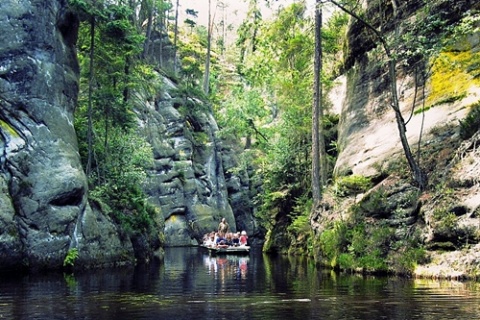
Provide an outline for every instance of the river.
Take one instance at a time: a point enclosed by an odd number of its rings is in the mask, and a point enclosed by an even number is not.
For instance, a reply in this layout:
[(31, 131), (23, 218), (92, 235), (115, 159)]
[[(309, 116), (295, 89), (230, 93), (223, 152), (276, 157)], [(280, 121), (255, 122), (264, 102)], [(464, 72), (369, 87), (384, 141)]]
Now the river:
[(222, 319), (229, 320), (274, 319), (375, 320), (382, 319), (395, 320), (420, 319), (431, 320), (480, 319), (480, 284), (475, 282), (440, 281), (337, 274), (317, 267), (306, 259), (265, 255), (255, 249), (247, 256), (210, 256), (204, 248), (166, 248), (165, 260), (131, 268), (100, 270), (71, 274), (56, 273), (28, 275), (0, 275), (0, 319), (81, 319), (85, 320), (112, 319)]

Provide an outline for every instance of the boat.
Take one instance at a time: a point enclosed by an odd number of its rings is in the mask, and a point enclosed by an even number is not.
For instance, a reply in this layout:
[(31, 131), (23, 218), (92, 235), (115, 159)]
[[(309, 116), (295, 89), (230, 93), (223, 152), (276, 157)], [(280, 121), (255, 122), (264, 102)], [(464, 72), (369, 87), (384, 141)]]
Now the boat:
[(211, 254), (249, 254), (250, 248), (250, 246), (215, 246), (213, 247), (201, 245), (205, 248), (208, 249)]

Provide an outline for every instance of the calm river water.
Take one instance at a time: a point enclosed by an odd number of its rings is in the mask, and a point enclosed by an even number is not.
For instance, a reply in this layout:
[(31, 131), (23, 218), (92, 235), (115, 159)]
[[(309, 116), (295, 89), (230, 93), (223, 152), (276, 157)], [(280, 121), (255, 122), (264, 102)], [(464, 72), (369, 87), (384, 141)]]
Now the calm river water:
[(401, 279), (397, 278), (340, 275), (318, 269), (305, 259), (267, 256), (253, 250), (249, 256), (225, 256), (213, 257), (201, 248), (167, 248), (164, 261), (130, 269), (104, 270), (72, 275), (62, 274), (35, 275), (25, 276), (0, 275), (0, 319), (176, 319), (223, 319), (227, 320), (260, 319), (318, 319), (331, 320), (424, 319), (429, 320), (480, 319), (480, 283)]

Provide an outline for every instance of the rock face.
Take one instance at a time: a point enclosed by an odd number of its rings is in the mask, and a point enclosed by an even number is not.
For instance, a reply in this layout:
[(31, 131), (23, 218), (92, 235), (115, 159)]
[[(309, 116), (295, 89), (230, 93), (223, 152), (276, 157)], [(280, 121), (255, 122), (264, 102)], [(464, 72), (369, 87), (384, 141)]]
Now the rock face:
[(0, 120), (1, 137), (0, 144), (0, 186), (0, 268), (16, 267), (47, 268), (61, 267), (69, 249), (77, 248), (79, 252), (78, 262), (84, 265), (101, 265), (130, 260), (133, 251), (131, 243), (122, 239), (114, 224), (106, 217), (90, 208), (86, 195), (87, 189), (86, 178), (81, 167), (76, 137), (73, 126), (73, 114), (78, 92), (78, 68), (74, 46), (76, 40), (78, 21), (75, 16), (66, 10), (67, 0), (37, 1), (23, 1), (5, 0), (0, 2)]
[[(395, 155), (403, 156), (395, 115), (391, 107), (388, 70), (382, 66), (381, 59), (385, 60), (382, 47), (373, 44), (375, 39), (360, 22), (354, 20), (348, 32), (348, 51), (345, 58), (346, 70), (344, 79), (339, 82), (343, 89), (337, 89), (345, 94), (340, 97), (331, 97), (331, 101), (342, 101), (339, 128), (339, 142), (340, 152), (335, 167), (336, 174), (342, 175), (351, 173), (367, 176), (377, 175), (383, 162)], [(421, 19), (421, 10), (425, 5), (424, 1), (414, 0), (410, 1), (398, 1), (397, 18), (393, 17), (392, 1), (382, 1), (382, 10), (388, 17), (379, 16), (379, 7), (368, 7), (367, 15), (374, 26), (380, 29), (387, 35), (393, 33), (396, 25), (400, 31), (408, 30), (408, 26)], [(407, 137), (412, 147), (419, 139), (420, 134), (429, 132), (432, 128), (448, 123), (453, 123), (463, 118), (468, 110), (461, 108), (455, 108), (448, 104), (441, 104), (426, 111), (423, 118), (422, 112), (413, 116), (407, 124)], [(397, 79), (401, 107), (405, 118), (407, 119), (415, 101), (417, 110), (422, 107), (419, 93), (422, 87), (418, 88), (415, 98), (415, 80), (411, 74), (407, 76), (405, 68), (399, 65), (397, 69), (399, 79)], [(430, 5), (443, 14), (442, 19), (459, 20), (462, 14), (477, 5), (474, 1), (465, 0), (456, 2), (444, 1), (432, 1)], [(471, 97), (465, 97), (463, 105), (471, 103)]]
[[(237, 226), (251, 235), (257, 232), (252, 209), (246, 210), (239, 207), (235, 214), (229, 201), (229, 196), (236, 200), (243, 191), (243, 187), (232, 188), (233, 180), (239, 181), (238, 176), (230, 177), (227, 183), (224, 172), (236, 164), (234, 155), (229, 155), (223, 142), (217, 138), (218, 128), (209, 106), (200, 100), (181, 94), (174, 84), (163, 77), (162, 89), (151, 103), (147, 103), (143, 109), (137, 108), (141, 130), (153, 147), (154, 155), (154, 165), (149, 174), (149, 181), (145, 189), (150, 197), (150, 202), (160, 209), (164, 222), (165, 246), (183, 246), (199, 244), (206, 233), (216, 230), (221, 219), (225, 217), (230, 226), (230, 231), (237, 231)], [(224, 168), (224, 162), (228, 167)]]
[[(122, 233), (112, 220), (87, 200), (87, 181), (81, 166), (73, 120), (78, 91), (79, 66), (76, 59), (75, 46), (79, 21), (67, 8), (67, 0), (35, 1), (4, 0), (0, 4), (0, 166), (0, 268), (60, 268), (70, 249), (77, 249), (79, 254), (75, 264), (83, 267), (130, 263), (145, 256), (141, 251), (151, 252), (156, 249), (145, 239), (130, 239)], [(233, 231), (237, 231), (237, 225), (252, 235), (257, 232), (252, 206), (242, 205), (236, 217), (229, 202), (228, 190), (232, 191), (233, 205), (249, 199), (249, 182), (231, 174), (225, 179), (223, 162), (228, 163), (228, 170), (236, 165), (235, 155), (224, 151), (229, 150), (217, 137), (218, 128), (209, 108), (205, 103), (183, 95), (173, 83), (160, 76), (163, 86), (154, 99), (144, 96), (145, 107), (138, 107), (139, 128), (152, 144), (154, 151), (154, 163), (145, 189), (150, 196), (150, 200), (161, 212), (159, 225), (164, 225), (165, 244), (169, 246), (197, 245), (204, 233), (216, 230), (220, 219), (225, 216)], [(163, 46), (163, 63), (172, 69), (172, 50)], [(151, 52), (158, 58), (159, 46), (166, 39), (158, 34), (154, 34), (155, 40)]]
[[(428, 173), (430, 185), (425, 192), (413, 186), (407, 166), (399, 165), (404, 157), (394, 113), (390, 106), (389, 77), (387, 70), (380, 62), (385, 57), (382, 50), (372, 42), (373, 38), (359, 22), (352, 22), (348, 34), (348, 52), (345, 60), (346, 72), (339, 80), (337, 89), (332, 92), (331, 100), (339, 102), (336, 106), (340, 110), (339, 141), (340, 150), (335, 169), (336, 177), (355, 175), (369, 178), (374, 184), (373, 188), (359, 194), (337, 197), (325, 194), (323, 209), (312, 216), (311, 224), (318, 236), (335, 220), (360, 219), (361, 223), (377, 226), (387, 226), (396, 231), (392, 241), (411, 241), (415, 236), (429, 253), (430, 264), (417, 269), (416, 274), (423, 276), (447, 277), (478, 276), (479, 261), (478, 254), (480, 238), (478, 234), (479, 186), (478, 160), (474, 157), (478, 153), (473, 146), (479, 139), (478, 133), (465, 141), (460, 138), (459, 124), (466, 116), (480, 95), (480, 86), (473, 73), (474, 67), (456, 70), (452, 74), (464, 73), (467, 79), (471, 79), (463, 89), (462, 95), (456, 96), (454, 86), (445, 86), (443, 96), (455, 99), (432, 99), (439, 86), (435, 87), (436, 75), (444, 71), (433, 72), (426, 85), (415, 88), (415, 80), (405, 65), (397, 65), (398, 76), (397, 80), (402, 112), (406, 120), (412, 115), (407, 125), (407, 137), (413, 151), (420, 140), (422, 148), (422, 168)], [(376, 27), (387, 35), (393, 33), (396, 27), (402, 32), (423, 19), (422, 12), (426, 2), (413, 0), (409, 1), (380, 1), (384, 16), (378, 16), (378, 6), (366, 7), (366, 14)], [(479, 8), (478, 1), (439, 1), (428, 2), (429, 6), (447, 22), (457, 22), (466, 11)], [(460, 39), (445, 56), (467, 56), (472, 58), (466, 65), (475, 64), (479, 57), (479, 43), (478, 34)], [(417, 114), (411, 114), (412, 107), (421, 108), (423, 88), (425, 93), (426, 110)], [(455, 83), (451, 78), (443, 81)], [(398, 4), (397, 8), (392, 8), (392, 3)], [(460, 255), (462, 263), (456, 262)], [(397, 19), (392, 16), (396, 11)]]
[(262, 192), (262, 184), (260, 180), (254, 173), (255, 169), (252, 165), (243, 170), (238, 170), (240, 161), (239, 156), (242, 152), (250, 152), (239, 148), (235, 143), (223, 143), (221, 152), (225, 173), (225, 178), (229, 197), (229, 201), (232, 206), (238, 231), (245, 230), (249, 236), (249, 243), (252, 245), (258, 245), (262, 244), (265, 237), (265, 233), (254, 216), (255, 208), (252, 201), (258, 193)]

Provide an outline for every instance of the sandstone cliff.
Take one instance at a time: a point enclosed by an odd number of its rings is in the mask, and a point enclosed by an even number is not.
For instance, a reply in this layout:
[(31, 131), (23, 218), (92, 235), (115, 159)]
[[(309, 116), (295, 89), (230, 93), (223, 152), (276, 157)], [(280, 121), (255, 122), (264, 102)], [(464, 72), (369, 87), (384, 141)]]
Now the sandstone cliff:
[[(408, 119), (414, 106), (417, 110), (425, 106), (425, 111), (412, 114), (412, 118), (407, 122), (407, 137), (413, 151), (417, 152), (417, 144), (421, 145), (421, 165), (429, 176), (429, 187), (423, 192), (414, 187), (407, 167), (401, 164), (404, 157), (394, 113), (390, 107), (391, 101), (388, 71), (381, 62), (385, 58), (374, 38), (360, 22), (355, 21), (350, 24), (348, 36), (348, 51), (345, 57), (346, 71), (330, 95), (340, 113), (339, 136), (340, 151), (335, 168), (336, 179), (346, 176), (364, 176), (374, 182), (373, 188), (364, 192), (338, 196), (332, 192), (326, 194), (323, 210), (312, 217), (313, 228), (318, 235), (333, 221), (343, 221), (363, 217), (361, 222), (376, 228), (387, 227), (395, 229), (394, 243), (406, 243), (416, 236), (429, 252), (424, 265), (416, 269), (416, 274), (425, 276), (448, 277), (476, 276), (479, 264), (480, 246), (478, 209), (480, 205), (478, 174), (473, 168), (478, 168), (478, 153), (474, 146), (478, 140), (478, 135), (465, 141), (459, 136), (460, 124), (480, 97), (480, 84), (475, 78), (479, 47), (478, 34), (473, 34), (444, 49), (438, 61), (452, 56), (451, 64), (460, 64), (456, 58), (465, 55), (471, 58), (469, 67), (453, 71), (449, 66), (444, 69), (435, 67), (426, 84), (419, 86), (408, 66), (399, 63), (397, 67), (400, 102), (404, 117)], [(423, 1), (382, 1), (376, 4), (367, 3), (366, 15), (381, 32), (391, 36), (395, 30), (403, 32), (427, 17), (423, 16), (427, 6), (449, 23), (457, 22), (466, 11), (479, 8), (477, 1), (432, 1), (427, 4)], [(461, 73), (468, 79), (461, 88), (455, 77)], [(439, 82), (438, 78), (448, 74), (449, 79), (445, 78)], [(389, 262), (395, 266), (395, 257)]]

